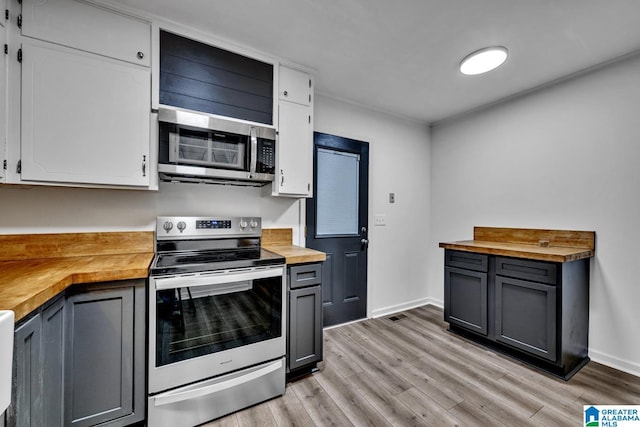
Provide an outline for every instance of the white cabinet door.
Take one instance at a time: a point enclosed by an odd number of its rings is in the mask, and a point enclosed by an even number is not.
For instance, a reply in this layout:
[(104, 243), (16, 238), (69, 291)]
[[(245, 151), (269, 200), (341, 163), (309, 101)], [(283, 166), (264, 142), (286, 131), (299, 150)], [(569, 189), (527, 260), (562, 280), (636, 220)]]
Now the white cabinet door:
[(140, 65), (150, 66), (151, 30), (150, 24), (86, 2), (77, 0), (22, 0), (22, 35), (130, 62)]
[(149, 131), (150, 69), (53, 45), (42, 46), (23, 43), (22, 81), (21, 162), (21, 181), (37, 181), (139, 186), (149, 186)]
[(279, 99), (284, 101), (293, 102), (307, 106), (311, 104), (312, 84), (312, 80), (308, 74), (300, 71), (281, 66), (279, 69)]
[[(7, 158), (6, 155), (6, 138), (7, 134), (6, 130), (7, 114), (7, 90), (6, 92), (8, 71), (7, 66), (7, 55), (0, 51), (0, 183), (4, 182), (5, 175), (4, 168), (4, 163)], [(0, 20), (0, 44), (0, 48), (4, 49), (4, 46), (6, 42), (6, 27), (2, 24), (3, 20)], [(4, 0), (0, 0), (0, 6), (3, 10), (5, 4)]]
[(300, 197), (309, 197), (312, 193), (313, 163), (312, 138), (311, 108), (303, 105), (281, 101), (279, 105), (279, 135), (277, 149), (277, 163), (276, 178), (273, 191), (274, 195), (292, 195)]

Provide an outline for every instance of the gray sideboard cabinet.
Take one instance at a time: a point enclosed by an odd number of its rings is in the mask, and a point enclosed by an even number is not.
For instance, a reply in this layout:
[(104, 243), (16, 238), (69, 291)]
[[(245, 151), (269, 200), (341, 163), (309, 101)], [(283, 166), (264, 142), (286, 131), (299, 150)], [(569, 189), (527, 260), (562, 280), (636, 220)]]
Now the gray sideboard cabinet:
[(315, 370), (317, 363), (322, 361), (323, 355), (322, 298), (322, 262), (289, 266), (287, 270), (288, 294), (288, 312), (287, 351), (287, 370), (289, 378), (298, 376)]
[(44, 306), (18, 325), (15, 334), (14, 400), (7, 413), (7, 426), (122, 426), (130, 425), (145, 420), (145, 326), (146, 320), (145, 279), (136, 279), (76, 286), (69, 288), (54, 301)]
[(445, 249), (445, 319), (451, 331), (505, 353), (565, 379), (569, 378), (588, 362), (589, 298), (589, 259), (582, 259), (566, 262), (552, 262), (483, 254)]

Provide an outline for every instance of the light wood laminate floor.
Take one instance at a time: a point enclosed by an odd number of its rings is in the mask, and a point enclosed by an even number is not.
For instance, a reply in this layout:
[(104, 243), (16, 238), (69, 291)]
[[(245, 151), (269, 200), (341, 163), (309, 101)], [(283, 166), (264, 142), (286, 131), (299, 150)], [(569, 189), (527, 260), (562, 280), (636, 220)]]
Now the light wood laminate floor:
[(640, 404), (640, 378), (591, 361), (568, 382), (549, 376), (512, 359), (489, 350), (447, 332), (442, 310), (432, 306), (424, 306), (395, 315), (402, 318), (396, 321), (385, 318), (371, 319), (324, 331), (324, 362), (319, 364), (319, 372), (288, 384), (283, 396), (224, 417), (205, 426), (414, 426), (574, 426), (583, 425), (583, 404)]

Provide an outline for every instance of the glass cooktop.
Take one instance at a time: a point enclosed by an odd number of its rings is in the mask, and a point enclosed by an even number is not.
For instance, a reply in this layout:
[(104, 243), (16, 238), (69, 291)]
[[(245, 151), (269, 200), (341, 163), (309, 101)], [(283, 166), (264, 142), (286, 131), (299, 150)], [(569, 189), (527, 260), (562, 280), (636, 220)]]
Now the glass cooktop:
[(246, 248), (230, 250), (221, 250), (161, 253), (157, 254), (151, 267), (151, 275), (155, 276), (162, 275), (166, 275), (202, 272), (271, 265), (284, 264), (285, 260), (282, 256), (273, 253), (264, 249), (258, 248)]

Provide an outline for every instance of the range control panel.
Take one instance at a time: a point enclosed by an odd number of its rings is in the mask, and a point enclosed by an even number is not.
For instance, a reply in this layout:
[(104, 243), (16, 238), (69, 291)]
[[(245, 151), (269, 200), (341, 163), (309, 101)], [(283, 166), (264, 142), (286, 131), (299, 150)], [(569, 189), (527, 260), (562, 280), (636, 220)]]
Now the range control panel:
[(260, 237), (262, 232), (260, 217), (157, 217), (156, 222), (156, 240), (173, 240), (186, 239), (238, 237)]

